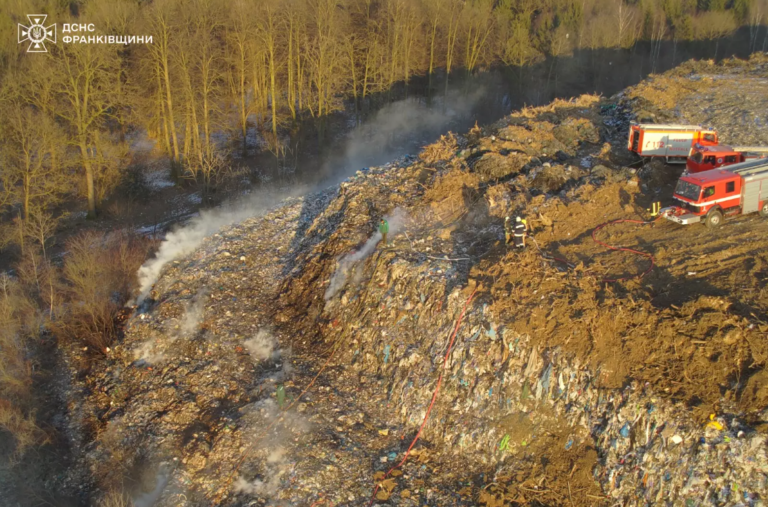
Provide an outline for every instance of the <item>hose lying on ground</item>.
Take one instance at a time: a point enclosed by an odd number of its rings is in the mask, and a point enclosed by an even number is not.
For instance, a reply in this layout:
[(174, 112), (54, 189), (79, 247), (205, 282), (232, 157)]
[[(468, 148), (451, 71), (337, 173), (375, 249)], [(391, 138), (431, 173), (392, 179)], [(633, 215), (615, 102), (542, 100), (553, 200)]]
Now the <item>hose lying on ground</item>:
[[(444, 357), (443, 365), (438, 378), (437, 384), (423, 421), (410, 445), (407, 450), (402, 460), (387, 471), (382, 480), (387, 478), (393, 471), (403, 465), (406, 461), (419, 438), (428, 420), (431, 411), (437, 398), (441, 385), (443, 377), (452, 348), (454, 342), (463, 319), (467, 309), (478, 289), (475, 288), (465, 303), (452, 333), (446, 353)], [(372, 505), (381, 483), (379, 482), (376, 486), (369, 502), (368, 507)]]
[(644, 271), (638, 274), (614, 279), (603, 279), (603, 283), (610, 283), (638, 278), (638, 279), (643, 277), (652, 271), (655, 265), (655, 261), (653, 255), (649, 253), (626, 247), (618, 247), (610, 245), (597, 239), (596, 236), (599, 231), (606, 226), (621, 223), (633, 223), (641, 225), (645, 225), (653, 223), (656, 220), (648, 222), (639, 220), (621, 219), (620, 219), (604, 223), (595, 228), (592, 232), (592, 239), (598, 244), (612, 251), (623, 251), (646, 257), (650, 262), (649, 267)]
[[(626, 219), (618, 219), (598, 225), (592, 232), (592, 239), (598, 244), (612, 251), (622, 251), (632, 253), (647, 258), (650, 262), (649, 267), (643, 272), (633, 275), (612, 279), (606, 278), (600, 279), (604, 283), (612, 283), (616, 282), (642, 278), (653, 270), (655, 263), (653, 255), (649, 253), (626, 247), (619, 247), (608, 244), (596, 238), (598, 232), (607, 226), (622, 223), (633, 223), (641, 225), (646, 225), (654, 223), (658, 219), (651, 221), (646, 221)], [(552, 256), (543, 251), (533, 237), (530, 237), (542, 257), (547, 260), (556, 261), (564, 264), (572, 269), (576, 266), (565, 259)]]

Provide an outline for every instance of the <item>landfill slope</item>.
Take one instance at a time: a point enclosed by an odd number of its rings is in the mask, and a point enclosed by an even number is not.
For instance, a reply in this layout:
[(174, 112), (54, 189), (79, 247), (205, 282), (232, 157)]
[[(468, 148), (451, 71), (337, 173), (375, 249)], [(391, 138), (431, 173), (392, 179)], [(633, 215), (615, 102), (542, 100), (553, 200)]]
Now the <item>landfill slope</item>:
[[(589, 96), (520, 111), (491, 126), (445, 137), (416, 156), (359, 172), (337, 187), (286, 202), (270, 213), (221, 230), (193, 253), (167, 266), (148, 299), (127, 322), (124, 339), (84, 376), (79, 393), (71, 397), (72, 432), (79, 435), (94, 486), (105, 490), (120, 484), (139, 500), (160, 505), (450, 505), (757, 505), (768, 495), (766, 445), (768, 390), (765, 383), (768, 293), (768, 222), (755, 215), (729, 220), (718, 231), (651, 221), (646, 209), (656, 200), (669, 200), (679, 169), (656, 163), (640, 164), (624, 148), (628, 121), (647, 113), (650, 101), (633, 90), (610, 99)], [(525, 215), (532, 229), (525, 251), (504, 245), (504, 217)], [(768, 78), (764, 56), (739, 63), (744, 90)], [(694, 64), (701, 79), (732, 71), (735, 62), (718, 66)], [(710, 101), (712, 108), (733, 106), (725, 88)], [(386, 245), (375, 231), (383, 216), (390, 222)], [(407, 452), (428, 411), (430, 415), (412, 451)], [(607, 249), (605, 244), (632, 248), (641, 254)], [(693, 99), (681, 91), (675, 103)]]

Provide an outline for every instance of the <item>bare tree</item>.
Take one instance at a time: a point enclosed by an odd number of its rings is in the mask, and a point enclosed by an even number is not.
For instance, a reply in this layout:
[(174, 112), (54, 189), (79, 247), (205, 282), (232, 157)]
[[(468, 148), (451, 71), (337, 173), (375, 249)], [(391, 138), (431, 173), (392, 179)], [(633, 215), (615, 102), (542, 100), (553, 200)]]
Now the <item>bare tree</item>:
[(494, 27), (494, 18), (493, 16), (494, 0), (471, 0), (465, 4), (465, 9), (462, 17), (465, 21), (464, 25), (465, 57), (465, 67), (470, 73), (475, 69), (484, 50), (490, 35)]
[(632, 30), (635, 19), (636, 12), (634, 7), (626, 5), (624, 0), (616, 0), (617, 7), (616, 12), (617, 37), (616, 44), (617, 47), (624, 47), (631, 46), (634, 42), (634, 30)]
[(257, 20), (257, 33), (263, 48), (266, 59), (269, 84), (269, 101), (271, 108), (272, 141), (277, 146), (278, 134), (278, 86), (277, 77), (280, 65), (278, 51), (280, 47), (280, 38), (282, 27), (280, 16), (281, 3), (270, 0), (265, 0), (261, 2)]
[(736, 30), (736, 22), (731, 12), (725, 11), (707, 11), (695, 19), (695, 33), (701, 38), (706, 40), (715, 41), (715, 59), (717, 56), (720, 39), (730, 34)]
[(16, 101), (6, 105), (5, 120), (2, 130), (4, 142), (0, 147), (0, 158), (3, 162), (2, 179), (4, 188), (7, 192), (6, 204), (19, 203), (24, 220), (28, 220), (33, 208), (46, 210), (58, 203), (71, 188), (68, 175), (55, 162), (53, 154), (57, 148), (66, 143), (64, 135), (50, 117), (36, 111), (32, 108)]
[(148, 24), (152, 31), (154, 44), (149, 47), (156, 68), (160, 89), (163, 93), (164, 103), (161, 103), (162, 107), (163, 128), (168, 132), (172, 149), (172, 161), (175, 165), (180, 163), (180, 155), (178, 139), (174, 117), (173, 93), (171, 83), (171, 60), (173, 27), (171, 22), (176, 14), (173, 9), (172, 0), (161, 0), (155, 2), (147, 15), (148, 19)]
[(115, 51), (109, 45), (59, 45), (59, 56), (53, 60), (55, 67), (54, 77), (61, 99), (61, 104), (57, 111), (59, 116), (66, 121), (70, 128), (72, 142), (79, 150), (81, 161), (85, 176), (88, 205), (88, 214), (92, 217), (96, 215), (97, 195), (95, 185), (96, 175), (93, 161), (94, 151), (94, 141), (99, 130), (106, 127), (106, 121), (116, 103), (112, 91), (115, 85), (116, 73), (114, 69), (117, 59)]
[(430, 76), (433, 74), (435, 66), (435, 53), (437, 41), (438, 28), (440, 23), (441, 9), (443, 5), (443, 1), (439, 0), (428, 0), (424, 2), (424, 16), (428, 24), (429, 34), (428, 32), (429, 48), (429, 60), (428, 73)]
[(248, 42), (254, 32), (251, 23), (252, 16), (250, 8), (251, 4), (243, 0), (238, 0), (232, 4), (227, 32), (228, 51), (233, 77), (237, 107), (239, 128), (242, 138), (242, 155), (247, 155), (247, 137), (248, 121), (251, 111), (251, 98), (248, 93)]
[(456, 43), (461, 25), (461, 19), (460, 17), (462, 5), (458, 0), (446, 0), (446, 9), (444, 10), (447, 21), (446, 36), (447, 34), (446, 47), (446, 73), (450, 75), (454, 59), (454, 54)]

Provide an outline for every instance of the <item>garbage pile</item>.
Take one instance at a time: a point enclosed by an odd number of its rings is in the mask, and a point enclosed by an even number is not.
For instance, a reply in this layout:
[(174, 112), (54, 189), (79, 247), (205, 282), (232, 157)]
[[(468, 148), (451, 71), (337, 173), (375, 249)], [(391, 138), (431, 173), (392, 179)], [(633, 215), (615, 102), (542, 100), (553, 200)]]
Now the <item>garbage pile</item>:
[[(287, 202), (269, 213), (220, 230), (195, 251), (167, 265), (156, 285), (125, 327), (125, 338), (86, 376), (84, 394), (70, 403), (87, 435), (85, 462), (101, 492), (122, 485), (136, 499), (153, 495), (157, 505), (431, 505), (761, 505), (768, 494), (766, 444), (768, 394), (762, 381), (768, 353), (764, 275), (768, 263), (766, 223), (741, 219), (726, 237), (701, 237), (701, 231), (648, 223), (643, 203), (664, 191), (651, 172), (620, 165), (623, 146), (612, 142), (618, 124), (629, 117), (626, 103), (589, 96), (522, 111), (464, 136), (446, 136), (417, 156), (362, 170), (337, 187)], [(504, 245), (504, 217), (525, 215), (533, 231), (524, 251)], [(651, 257), (606, 249), (592, 238), (600, 225), (600, 241), (648, 252)], [(376, 228), (382, 218), (399, 220), (384, 244)], [(437, 393), (444, 358), (447, 368)]]

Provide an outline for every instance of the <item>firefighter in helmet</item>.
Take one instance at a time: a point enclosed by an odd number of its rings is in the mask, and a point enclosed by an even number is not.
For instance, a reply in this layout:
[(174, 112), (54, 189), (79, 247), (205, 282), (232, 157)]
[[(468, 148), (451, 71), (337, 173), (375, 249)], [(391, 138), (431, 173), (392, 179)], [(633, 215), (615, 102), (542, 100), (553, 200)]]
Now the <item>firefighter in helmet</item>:
[(514, 243), (516, 248), (525, 248), (525, 239), (527, 235), (527, 221), (518, 215), (515, 219), (513, 230), (513, 235)]
[(512, 239), (514, 235), (514, 222), (512, 221), (510, 216), (506, 216), (504, 224), (505, 240), (505, 244), (508, 245), (512, 244)]

